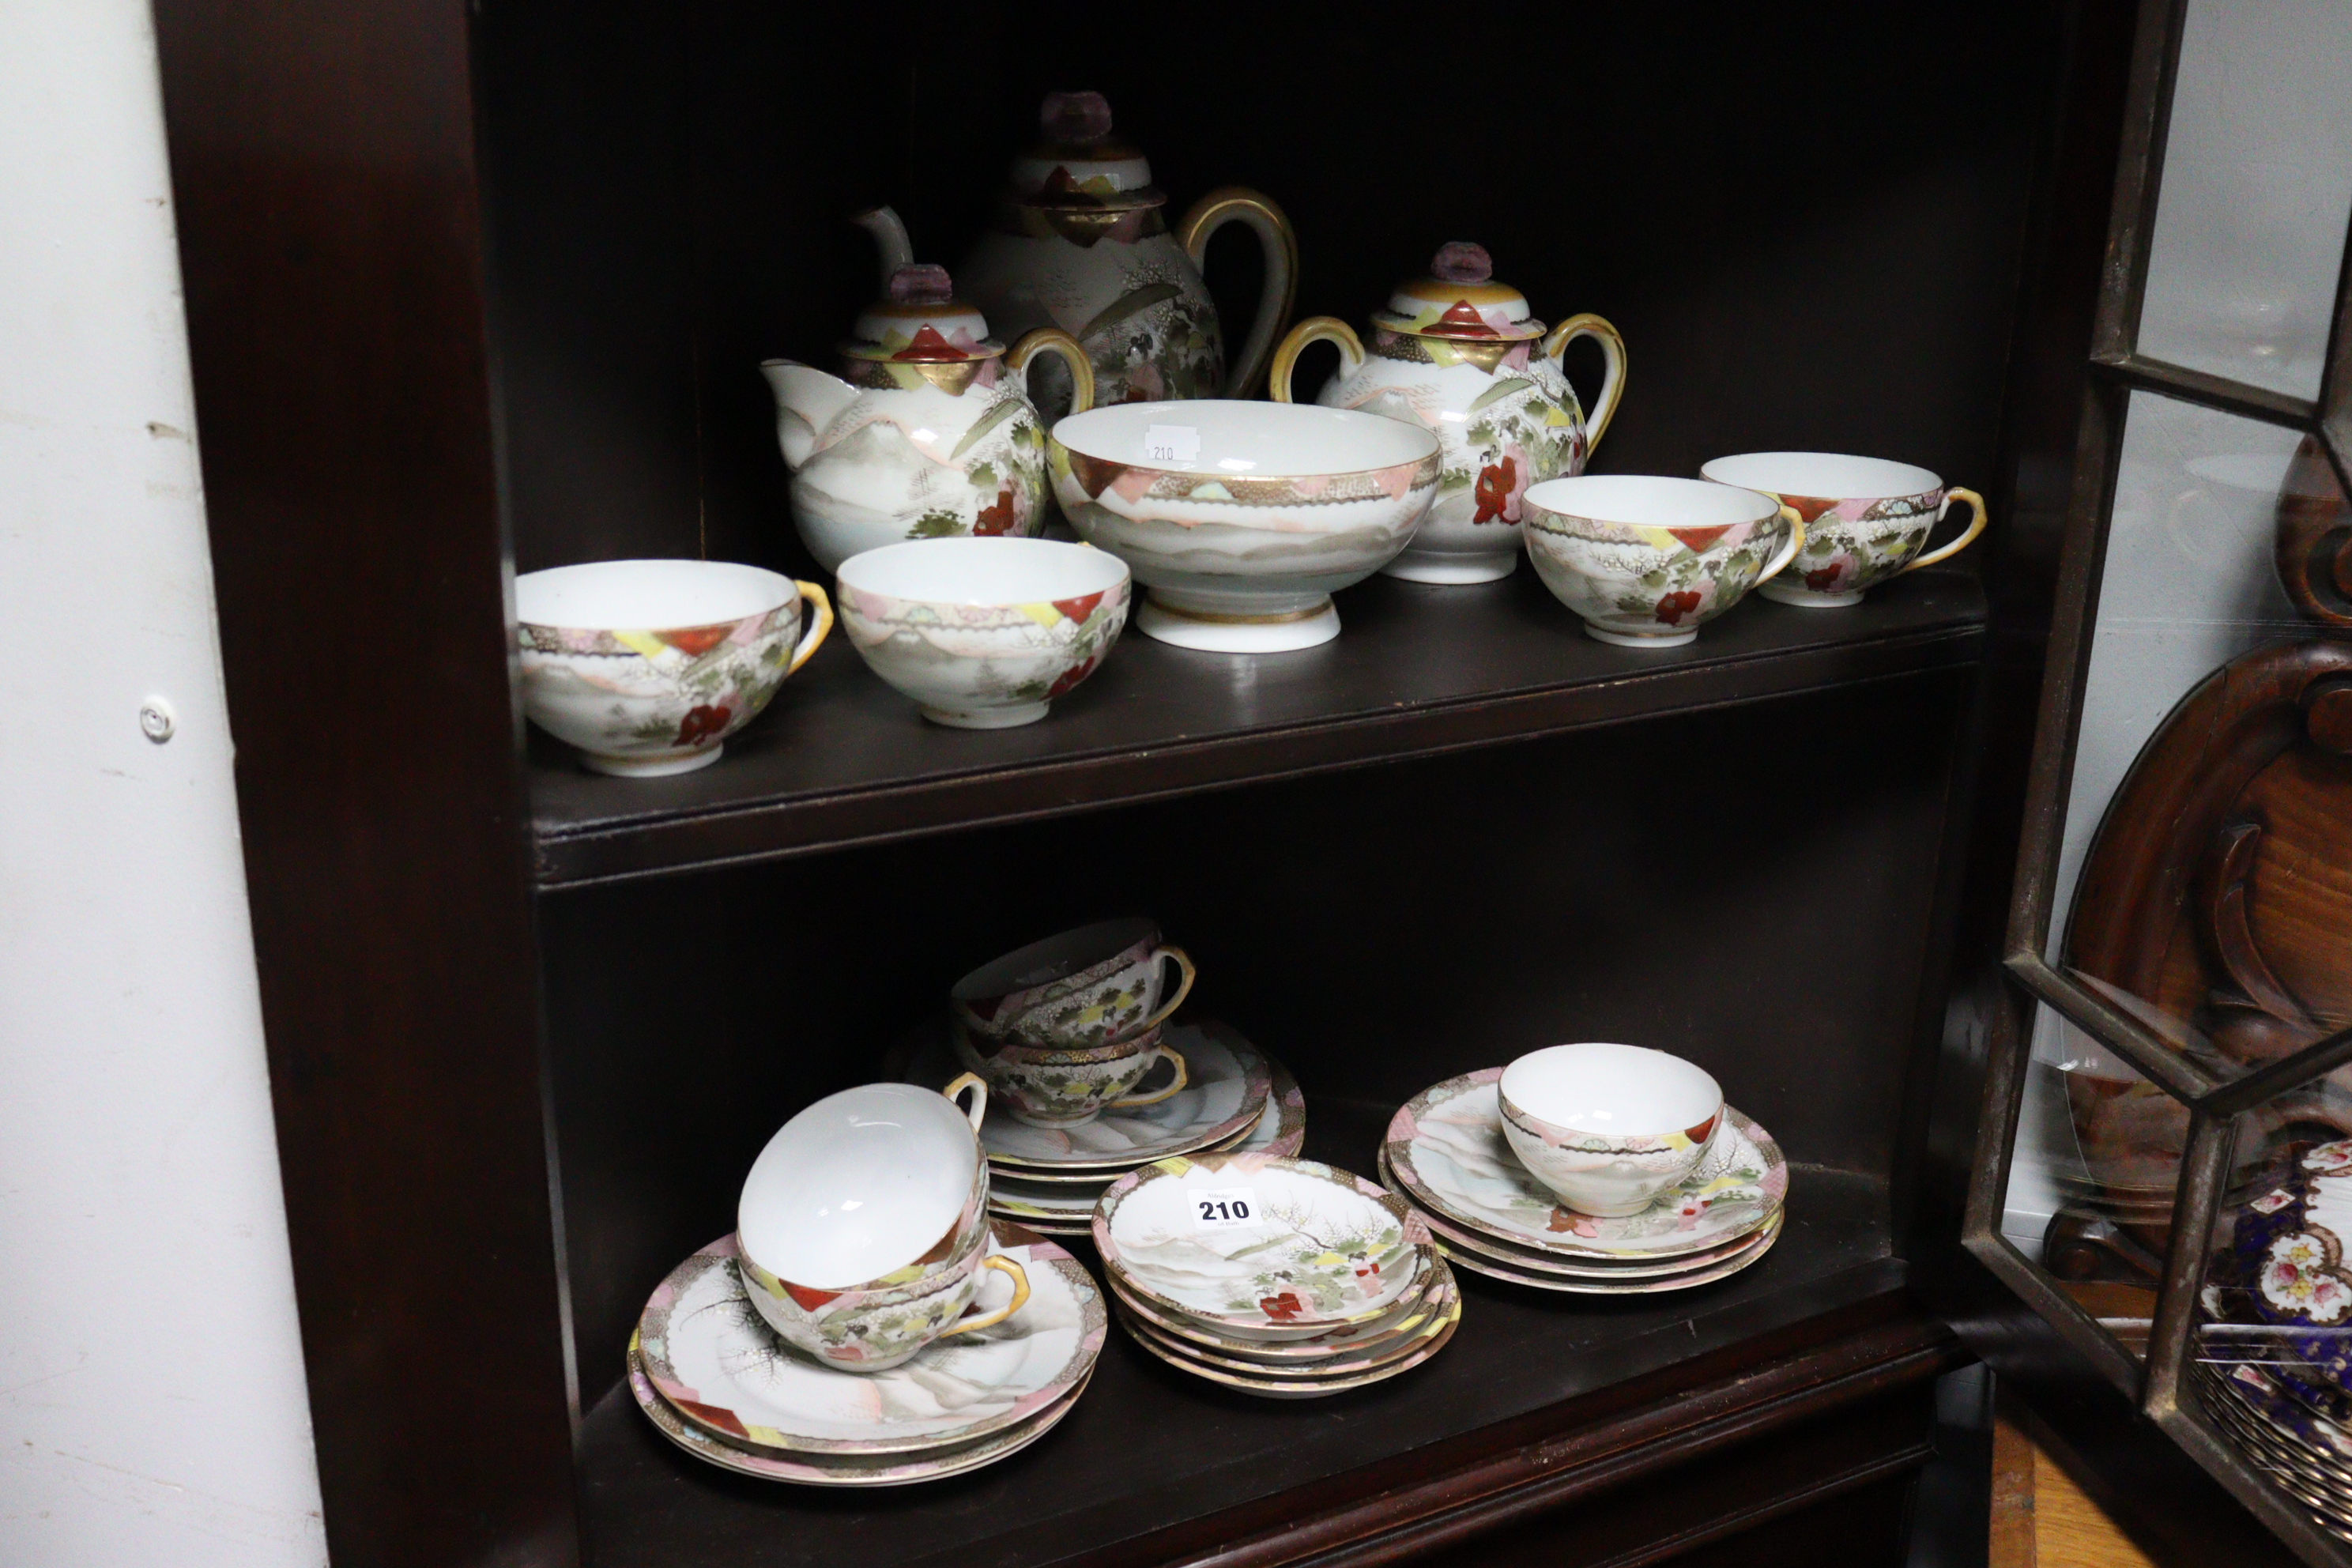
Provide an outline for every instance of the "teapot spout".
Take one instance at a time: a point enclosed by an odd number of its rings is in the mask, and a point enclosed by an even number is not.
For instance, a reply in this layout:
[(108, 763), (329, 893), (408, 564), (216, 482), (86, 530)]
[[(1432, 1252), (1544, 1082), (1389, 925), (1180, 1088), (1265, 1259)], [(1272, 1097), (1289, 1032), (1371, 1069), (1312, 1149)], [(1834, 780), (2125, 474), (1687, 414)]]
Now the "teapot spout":
[(886, 205), (868, 209), (856, 216), (851, 221), (874, 236), (879, 253), (882, 289), (887, 293), (893, 275), (901, 268), (912, 264), (914, 259), (909, 236), (904, 223), (892, 207)]
[(760, 368), (769, 383), (778, 406), (778, 441), (788, 468), (796, 470), (813, 455), (822, 432), (859, 396), (856, 388), (839, 377), (802, 363), (787, 360), (764, 361)]

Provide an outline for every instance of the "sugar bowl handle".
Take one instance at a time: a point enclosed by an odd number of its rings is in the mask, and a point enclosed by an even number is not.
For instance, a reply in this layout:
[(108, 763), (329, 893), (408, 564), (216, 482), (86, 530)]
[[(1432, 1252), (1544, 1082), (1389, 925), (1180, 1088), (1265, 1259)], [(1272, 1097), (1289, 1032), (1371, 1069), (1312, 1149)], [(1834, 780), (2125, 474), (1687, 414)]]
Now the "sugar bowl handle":
[(1790, 524), (1790, 536), (1787, 543), (1750, 585), (1751, 589), (1779, 574), (1796, 556), (1803, 547), (1807, 532), (1803, 519), (1795, 508), (1785, 502), (1780, 502), (1778, 508), (1780, 515)]
[(835, 624), (835, 615), (826, 591), (817, 584), (803, 580), (793, 580), (802, 598), (813, 610), (811, 625), (793, 648), (786, 672), (788, 676), (799, 669), (824, 641)]
[(1353, 374), (1364, 363), (1366, 353), (1360, 338), (1345, 321), (1331, 316), (1317, 316), (1298, 322), (1283, 340), (1274, 354), (1270, 371), (1269, 388), (1273, 401), (1287, 404), (1294, 401), (1291, 382), (1297, 361), (1305, 349), (1315, 342), (1325, 342), (1338, 346), (1341, 361), (1339, 375), (1343, 378)]
[(1014, 1288), (1013, 1300), (1002, 1309), (975, 1317), (966, 1317), (940, 1332), (940, 1339), (972, 1331), (1000, 1323), (1021, 1310), (1030, 1298), (1031, 1289), (1024, 1267), (1019, 1261), (1002, 1254), (992, 1254), (982, 1264), (982, 1269), (996, 1269), (1012, 1277)]
[(1033, 330), (1018, 340), (1005, 356), (1005, 363), (1023, 375), (1024, 390), (1026, 395), (1028, 366), (1039, 353), (1050, 353), (1061, 358), (1068, 367), (1074, 383), (1071, 413), (1083, 413), (1092, 408), (1097, 388), (1092, 365), (1084, 348), (1073, 335), (1058, 328), (1045, 327)]
[(974, 1097), (969, 1105), (958, 1104), (967, 1116), (975, 1133), (980, 1132), (985, 1114), (988, 1099), (988, 1090), (985, 1081), (977, 1074), (968, 1071), (960, 1075), (940, 1091), (953, 1103), (967, 1088), (974, 1091)]
[(1246, 398), (1265, 369), (1268, 356), (1294, 309), (1297, 256), (1296, 236), (1285, 214), (1271, 199), (1253, 190), (1234, 185), (1209, 193), (1185, 216), (1175, 237), (1196, 268), (1204, 268), (1207, 242), (1215, 230), (1231, 222), (1241, 222), (1259, 237), (1264, 254), (1264, 279), (1258, 306), (1242, 352), (1229, 372), (1223, 394), (1226, 398)]
[(1620, 402), (1626, 376), (1627, 356), (1622, 336), (1610, 321), (1596, 314), (1583, 312), (1556, 325), (1543, 341), (1543, 354), (1559, 365), (1569, 342), (1586, 336), (1599, 342), (1604, 353), (1604, 379), (1588, 419), (1585, 453), (1588, 458), (1598, 446)]
[[(1151, 1054), (1157, 1058), (1163, 1058), (1174, 1064), (1174, 1079), (1169, 1087), (1147, 1095), (1128, 1097), (1112, 1101), (1108, 1109), (1136, 1109), (1161, 1102), (1182, 1091), (1189, 1085), (1189, 1067), (1181, 1053), (1163, 1044), (1153, 1047)], [(1146, 1066), (1145, 1076), (1149, 1076), (1151, 1067)]]
[(1965, 488), (1954, 487), (1948, 489), (1937, 511), (1937, 521), (1939, 524), (1954, 501), (1963, 501), (1970, 507), (1972, 515), (1969, 526), (1958, 539), (1936, 550), (1918, 556), (1901, 569), (1904, 573), (1918, 569), (1948, 559), (1968, 547), (1983, 531), (1987, 522), (1986, 505), (1979, 493)]

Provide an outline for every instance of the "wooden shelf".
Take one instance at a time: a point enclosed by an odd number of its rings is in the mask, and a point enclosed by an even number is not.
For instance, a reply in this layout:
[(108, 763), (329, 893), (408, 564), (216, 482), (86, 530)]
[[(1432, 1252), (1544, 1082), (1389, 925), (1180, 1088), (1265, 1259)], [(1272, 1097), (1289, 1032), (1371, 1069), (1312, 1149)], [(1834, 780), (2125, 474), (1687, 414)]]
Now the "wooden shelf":
[(1336, 642), (1305, 652), (1241, 658), (1174, 648), (1129, 630), (1102, 670), (1036, 725), (1000, 731), (956, 731), (926, 723), (909, 702), (872, 676), (838, 634), (712, 767), (677, 779), (622, 781), (586, 773), (563, 748), (533, 732), (530, 784), (541, 887), (576, 886), (1052, 814), (1414, 755), (1925, 670), (1979, 658), (1986, 607), (1979, 581), (1960, 570), (1928, 570), (1878, 589), (1858, 608), (1821, 613), (1751, 599), (1678, 650), (1633, 651), (1599, 643), (1524, 570), (1497, 584), (1440, 588), (1377, 578), (1339, 596), (1345, 630)]

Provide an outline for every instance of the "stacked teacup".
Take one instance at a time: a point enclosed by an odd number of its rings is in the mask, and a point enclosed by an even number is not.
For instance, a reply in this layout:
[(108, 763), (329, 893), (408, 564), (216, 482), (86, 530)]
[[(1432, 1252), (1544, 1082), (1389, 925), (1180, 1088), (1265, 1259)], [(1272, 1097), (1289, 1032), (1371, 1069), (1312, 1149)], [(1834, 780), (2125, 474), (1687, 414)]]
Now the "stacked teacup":
[(1725, 1102), (1716, 1079), (1696, 1065), (1666, 1053), (1619, 1043), (1560, 1045), (1434, 1085), (1400, 1109), (1388, 1129), (1381, 1157), (1381, 1175), (1417, 1210), (1452, 1261), (1481, 1274), (1547, 1289), (1588, 1294), (1635, 1294), (1684, 1289), (1728, 1277), (1759, 1260), (1780, 1236), (1789, 1173), (1781, 1151), (1761, 1126)]
[(976, 1135), (985, 1121), (986, 1086), (967, 1075), (944, 1096), (903, 1084), (871, 1084), (824, 1099), (787, 1121), (755, 1162), (740, 1194), (738, 1233), (706, 1247), (675, 1269), (647, 1302), (630, 1348), (631, 1386), (642, 1409), (680, 1447), (730, 1471), (802, 1484), (861, 1487), (904, 1484), (972, 1470), (1036, 1441), (1066, 1414), (1089, 1377), (1108, 1329), (1102, 1297), (1083, 1267), (1043, 1237), (986, 1214), (988, 1173)]
[(1106, 1190), (1093, 1215), (1092, 1231), (1121, 1323), (1146, 1352), (1189, 1374), (1245, 1393), (1274, 1398), (1317, 1398), (1381, 1382), (1425, 1363), (1449, 1341), (1463, 1310), (1458, 1289), (1426, 1226), (1401, 1199), (1360, 1177), (1315, 1162), (1265, 1154), (1227, 1153), (1167, 1159), (1125, 1176)]
[(997, 1110), (980, 1132), (991, 1169), (989, 1211), (1050, 1235), (1085, 1236), (1098, 1196), (1123, 1175), (1157, 1160), (1213, 1151), (1297, 1153), (1304, 1140), (1304, 1099), (1287, 1071), (1226, 1025), (1171, 1022), (1197, 978), (1194, 963), (1148, 919), (1099, 921), (1033, 942), (966, 974), (952, 989), (947, 1025), (920, 1041), (904, 1077), (929, 1089), (963, 1071), (985, 1080)]

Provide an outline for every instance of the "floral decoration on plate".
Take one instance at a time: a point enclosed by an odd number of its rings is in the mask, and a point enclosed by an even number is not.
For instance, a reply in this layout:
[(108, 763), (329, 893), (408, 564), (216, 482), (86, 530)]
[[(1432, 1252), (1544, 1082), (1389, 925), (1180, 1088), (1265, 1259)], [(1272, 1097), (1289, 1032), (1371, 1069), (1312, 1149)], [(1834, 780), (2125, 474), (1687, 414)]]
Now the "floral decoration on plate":
[(1329, 1380), (1373, 1371), (1411, 1355), (1434, 1335), (1449, 1330), (1460, 1318), (1463, 1300), (1451, 1270), (1441, 1262), (1433, 1272), (1433, 1282), (1426, 1296), (1380, 1334), (1353, 1342), (1328, 1338), (1313, 1342), (1311, 1354), (1276, 1354), (1302, 1347), (1204, 1343), (1198, 1335), (1184, 1335), (1154, 1318), (1133, 1299), (1112, 1288), (1114, 1309), (1132, 1335), (1149, 1340), (1155, 1349), (1171, 1351), (1188, 1359), (1252, 1377)]
[(1191, 1343), (1245, 1362), (1282, 1364), (1318, 1361), (1343, 1354), (1366, 1354), (1405, 1337), (1427, 1321), (1441, 1281), (1451, 1281), (1451, 1273), (1441, 1265), (1430, 1271), (1426, 1289), (1405, 1296), (1389, 1312), (1360, 1323), (1339, 1326), (1315, 1336), (1271, 1338), (1262, 1331), (1222, 1328), (1157, 1307), (1127, 1289), (1113, 1274), (1106, 1284), (1115, 1304), (1158, 1330)]
[(1256, 1376), (1220, 1368), (1184, 1355), (1155, 1338), (1135, 1335), (1136, 1342), (1155, 1357), (1192, 1375), (1257, 1396), (1278, 1399), (1306, 1399), (1325, 1397), (1385, 1382), (1425, 1363), (1444, 1349), (1459, 1329), (1459, 1298), (1453, 1314), (1440, 1325), (1437, 1331), (1409, 1354), (1368, 1372), (1327, 1380)]

